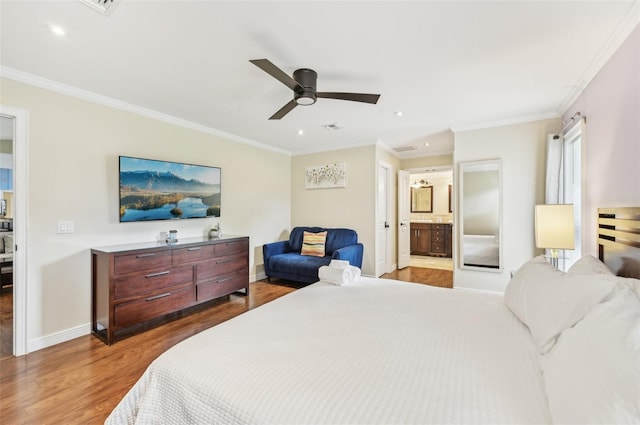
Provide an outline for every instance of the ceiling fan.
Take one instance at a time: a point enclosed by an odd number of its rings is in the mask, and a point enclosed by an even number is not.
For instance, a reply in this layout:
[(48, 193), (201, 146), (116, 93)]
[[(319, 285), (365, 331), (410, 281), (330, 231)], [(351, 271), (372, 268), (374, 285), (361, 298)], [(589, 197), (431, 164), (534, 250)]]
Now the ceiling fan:
[(281, 119), (298, 105), (302, 105), (306, 106), (314, 104), (318, 98), (326, 98), (376, 104), (380, 96), (379, 94), (346, 93), (334, 92), (316, 92), (317, 73), (311, 69), (303, 68), (295, 70), (292, 78), (267, 59), (257, 59), (249, 61), (294, 91), (294, 98), (269, 118), (271, 120)]

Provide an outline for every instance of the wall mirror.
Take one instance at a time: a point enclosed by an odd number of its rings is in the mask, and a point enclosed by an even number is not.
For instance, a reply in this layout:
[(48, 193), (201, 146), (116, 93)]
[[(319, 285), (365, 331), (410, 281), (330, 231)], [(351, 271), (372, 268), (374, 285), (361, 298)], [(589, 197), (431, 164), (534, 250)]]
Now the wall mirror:
[(502, 215), (501, 198), (502, 194), (501, 167), (501, 159), (460, 163), (459, 174), (460, 213), (459, 228), (460, 268), (498, 272), (502, 270)]
[(423, 187), (411, 187), (411, 213), (433, 213), (433, 186), (425, 186)]

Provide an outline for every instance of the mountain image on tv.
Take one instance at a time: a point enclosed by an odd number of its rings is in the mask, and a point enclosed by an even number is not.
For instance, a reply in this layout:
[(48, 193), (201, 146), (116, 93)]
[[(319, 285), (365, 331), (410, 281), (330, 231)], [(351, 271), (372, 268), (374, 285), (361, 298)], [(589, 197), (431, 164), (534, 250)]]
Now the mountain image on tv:
[(120, 221), (134, 221), (157, 220), (204, 217), (220, 217), (221, 190), (220, 177), (220, 168), (201, 166), (171, 162), (141, 159), (121, 156), (119, 180), (120, 186)]

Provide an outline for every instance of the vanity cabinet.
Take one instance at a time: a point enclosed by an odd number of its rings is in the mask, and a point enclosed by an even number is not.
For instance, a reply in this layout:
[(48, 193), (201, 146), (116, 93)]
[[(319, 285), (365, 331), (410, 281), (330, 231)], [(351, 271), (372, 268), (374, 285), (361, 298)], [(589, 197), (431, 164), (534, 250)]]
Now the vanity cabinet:
[(449, 223), (410, 223), (410, 248), (411, 254), (429, 256), (452, 257), (452, 225)]
[(225, 236), (215, 239), (193, 238), (181, 240), (175, 243), (147, 243), (122, 245), (92, 249), (92, 333), (107, 344), (111, 344), (121, 337), (142, 329), (154, 319), (168, 319), (170, 314), (181, 312), (210, 300), (243, 290), (246, 296), (249, 291), (249, 238), (241, 236)]
[(430, 223), (410, 223), (410, 252), (414, 255), (430, 255), (431, 247), (431, 230)]

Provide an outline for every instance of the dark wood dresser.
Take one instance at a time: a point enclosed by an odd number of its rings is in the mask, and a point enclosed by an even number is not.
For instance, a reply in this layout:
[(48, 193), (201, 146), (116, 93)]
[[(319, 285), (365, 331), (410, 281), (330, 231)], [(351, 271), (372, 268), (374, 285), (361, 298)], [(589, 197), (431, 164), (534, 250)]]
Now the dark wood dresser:
[(162, 242), (119, 245), (91, 249), (92, 263), (92, 333), (107, 344), (111, 344), (121, 337), (134, 333), (146, 323), (244, 289), (245, 296), (249, 294), (249, 237), (232, 235), (214, 239), (198, 238), (186, 238), (170, 244)]

